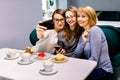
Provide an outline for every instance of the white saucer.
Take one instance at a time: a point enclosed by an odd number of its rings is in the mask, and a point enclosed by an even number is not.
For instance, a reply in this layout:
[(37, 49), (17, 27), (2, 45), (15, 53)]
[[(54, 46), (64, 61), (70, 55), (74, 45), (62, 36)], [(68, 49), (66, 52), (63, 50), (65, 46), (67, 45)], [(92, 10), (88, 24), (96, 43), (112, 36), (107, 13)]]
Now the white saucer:
[(7, 60), (11, 60), (19, 58), (20, 54), (18, 53), (15, 54), (17, 55), (10, 57), (5, 56), (6, 61)]
[(33, 63), (33, 61), (29, 60), (31, 61), (23, 61), (22, 59), (20, 60), (16, 63), (23, 65), (27, 65)]
[(47, 75), (51, 75), (57, 73), (59, 71), (55, 68), (53, 68), (53, 70), (49, 72), (47, 72), (43, 69), (40, 69), (39, 73), (42, 74)]
[(46, 56), (42, 58), (38, 58), (38, 54), (32, 55), (33, 58), (39, 60), (43, 60), (51, 58), (51, 54), (49, 53), (45, 53)]

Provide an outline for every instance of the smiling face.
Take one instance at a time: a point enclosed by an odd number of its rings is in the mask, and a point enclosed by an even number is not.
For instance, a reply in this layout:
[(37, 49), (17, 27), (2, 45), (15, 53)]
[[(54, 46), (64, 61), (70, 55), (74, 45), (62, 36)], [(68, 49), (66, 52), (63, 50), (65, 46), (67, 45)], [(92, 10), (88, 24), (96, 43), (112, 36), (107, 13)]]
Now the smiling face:
[(77, 12), (78, 14), (77, 20), (79, 25), (83, 27), (85, 29), (89, 29), (94, 26), (96, 25), (96, 20), (97, 18), (95, 10), (91, 7), (89, 6), (81, 6), (78, 10)]
[(53, 13), (52, 18), (54, 25), (54, 29), (57, 33), (58, 32), (64, 28), (65, 24), (64, 11), (65, 10), (60, 9), (56, 9)]
[(54, 25), (54, 29), (57, 31), (58, 31), (62, 29), (63, 29), (64, 25), (65, 25), (65, 21), (63, 16), (59, 14), (55, 13), (57, 14), (54, 14), (54, 19), (53, 19), (55, 27)]
[(78, 24), (84, 28), (89, 27), (89, 18), (85, 13), (81, 12), (82, 13), (78, 13), (78, 19), (77, 17), (78, 23)]
[(76, 19), (75, 14), (70, 11), (66, 11), (65, 16), (66, 18), (66, 22), (70, 25), (68, 26), (75, 26), (76, 22)]

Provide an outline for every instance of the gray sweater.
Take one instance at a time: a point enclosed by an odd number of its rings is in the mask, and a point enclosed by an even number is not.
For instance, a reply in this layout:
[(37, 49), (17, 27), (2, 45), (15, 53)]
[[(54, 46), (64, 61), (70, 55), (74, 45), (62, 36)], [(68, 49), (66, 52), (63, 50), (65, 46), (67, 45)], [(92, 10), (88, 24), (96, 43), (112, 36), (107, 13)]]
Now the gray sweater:
[(95, 68), (101, 68), (105, 70), (107, 72), (113, 73), (113, 71), (111, 63), (109, 56), (108, 50), (108, 46), (106, 38), (103, 32), (99, 27), (95, 26), (91, 28), (88, 35), (88, 39), (86, 43), (87, 44), (83, 44), (82, 40), (82, 36), (81, 35), (78, 43), (78, 44), (74, 53), (75, 53), (75, 57), (80, 58), (88, 59), (89, 60), (93, 60), (97, 62), (97, 67)]
[(58, 45), (61, 46), (64, 50), (65, 48), (66, 53), (65, 56), (72, 57), (74, 57), (74, 54), (73, 53), (77, 45), (77, 43), (74, 38), (75, 33), (73, 31), (72, 33), (71, 37), (72, 35), (72, 37), (69, 42), (66, 41), (63, 35), (63, 31), (62, 31), (58, 33)]

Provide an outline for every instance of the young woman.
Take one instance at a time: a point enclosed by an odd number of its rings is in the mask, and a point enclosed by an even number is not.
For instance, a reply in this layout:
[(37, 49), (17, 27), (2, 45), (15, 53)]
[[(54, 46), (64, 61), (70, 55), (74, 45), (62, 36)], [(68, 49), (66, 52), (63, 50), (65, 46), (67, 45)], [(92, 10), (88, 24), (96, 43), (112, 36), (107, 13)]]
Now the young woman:
[(36, 44), (36, 45), (32, 47), (32, 50), (35, 52), (45, 52), (54, 53), (55, 52), (55, 48), (54, 47), (57, 43), (58, 39), (57, 35), (60, 30), (62, 30), (65, 24), (64, 13), (64, 11), (60, 9), (56, 9), (53, 14), (52, 17), (52, 18), (54, 25), (53, 27), (55, 28), (51, 30), (46, 30), (47, 28), (43, 26), (38, 25), (36, 26), (37, 36), (39, 39), (39, 40)]
[(65, 19), (66, 21), (64, 29), (60, 32), (58, 34), (58, 44), (61, 48), (60, 49), (56, 51), (56, 53), (60, 53), (66, 55), (64, 56), (74, 57), (74, 54), (73, 53), (75, 49), (78, 42), (79, 37), (83, 30), (83, 28), (78, 26), (80, 25), (77, 24), (77, 8), (73, 6), (70, 6), (70, 7), (66, 9), (65, 14)]
[(84, 28), (85, 30), (81, 36), (80, 36), (78, 44), (74, 53), (75, 53), (75, 57), (80, 58), (86, 59), (89, 60), (93, 60), (97, 62), (97, 66), (96, 67), (91, 73), (86, 80), (112, 80), (113, 69), (112, 68), (111, 62), (109, 56), (108, 50), (108, 46), (106, 38), (102, 30), (97, 26), (96, 25), (96, 15), (95, 11), (92, 7), (88, 6), (81, 6), (78, 10), (78, 16), (77, 21), (78, 19), (78, 24)]

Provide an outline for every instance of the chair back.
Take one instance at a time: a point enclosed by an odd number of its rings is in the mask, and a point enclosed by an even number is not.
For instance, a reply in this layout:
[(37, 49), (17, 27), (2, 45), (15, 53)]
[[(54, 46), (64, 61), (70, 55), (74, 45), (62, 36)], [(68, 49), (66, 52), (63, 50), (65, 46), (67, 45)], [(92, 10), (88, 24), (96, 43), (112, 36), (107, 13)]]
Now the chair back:
[(115, 55), (119, 52), (120, 52), (120, 30), (118, 28), (111, 25), (98, 25), (102, 30), (104, 33), (106, 37), (108, 44), (110, 56), (114, 56)]
[(39, 39), (37, 38), (36, 29), (32, 29), (34, 30), (30, 33), (29, 38), (30, 41), (33, 46), (34, 46)]
[(109, 53), (111, 61), (113, 68), (114, 76), (114, 80), (118, 80), (118, 68), (120, 65), (120, 29), (118, 29), (118, 28), (111, 25), (96, 25), (99, 26), (101, 28), (105, 35), (108, 43)]

